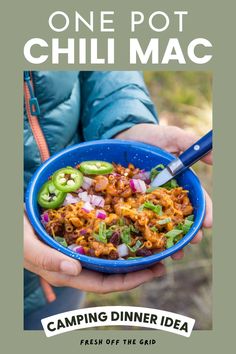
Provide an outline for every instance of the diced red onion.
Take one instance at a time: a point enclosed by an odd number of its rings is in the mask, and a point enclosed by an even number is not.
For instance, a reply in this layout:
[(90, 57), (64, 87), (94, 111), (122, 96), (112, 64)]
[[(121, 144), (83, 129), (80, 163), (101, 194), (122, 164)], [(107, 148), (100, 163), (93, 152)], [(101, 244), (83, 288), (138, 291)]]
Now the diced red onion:
[(150, 171), (146, 172), (143, 170), (142, 169), (139, 173), (133, 176), (133, 179), (140, 179), (144, 181), (146, 181), (150, 179)]
[(43, 218), (45, 222), (49, 222), (49, 217), (48, 213), (44, 213), (43, 216)]
[(145, 193), (147, 188), (146, 189), (146, 185), (145, 182), (139, 179), (136, 181), (138, 182), (138, 186), (136, 187), (138, 192), (143, 193)]
[(49, 221), (50, 221), (49, 216), (47, 212), (43, 212), (45, 213), (41, 214), (41, 223), (43, 224), (44, 228)]
[(122, 243), (124, 244), (120, 244), (117, 248), (117, 251), (119, 255), (119, 257), (124, 257), (128, 255), (129, 254), (129, 250), (126, 244)]
[(144, 181), (140, 179), (131, 179), (130, 182), (130, 186), (133, 192), (137, 192), (144, 193), (146, 192), (146, 185)]
[(80, 188), (76, 190), (75, 193), (79, 193), (85, 191), (81, 188)]
[(86, 190), (90, 188), (93, 182), (93, 179), (84, 176), (83, 178), (83, 182), (82, 187), (85, 191)]
[(87, 195), (89, 194), (85, 191), (83, 192), (78, 194), (79, 197), (82, 201), (91, 203), (94, 206), (100, 207), (104, 207), (105, 203), (105, 201), (103, 197), (95, 195)]
[(90, 197), (90, 201), (93, 206), (104, 207), (105, 203), (105, 202), (104, 198), (100, 196), (93, 195), (91, 196)]
[(72, 245), (68, 246), (68, 248), (77, 253), (82, 254), (84, 255), (85, 253), (85, 251), (83, 247), (76, 244), (70, 244)]
[(63, 206), (65, 206), (69, 204), (74, 204), (79, 202), (80, 200), (79, 198), (72, 195), (73, 194), (68, 193), (63, 203)]
[(135, 183), (134, 184), (134, 179), (131, 179), (129, 183), (131, 188), (133, 192), (136, 192)]
[(90, 202), (90, 197), (86, 191), (78, 193), (78, 196), (82, 201), (86, 202)]
[(87, 231), (86, 229), (82, 229), (81, 231), (80, 229), (80, 235), (84, 235), (88, 232)]
[(93, 207), (89, 202), (85, 202), (82, 208), (85, 212), (89, 213), (90, 212), (95, 209)]
[(150, 173), (151, 175), (150, 171), (145, 171), (147, 172), (143, 172), (142, 174), (145, 178), (145, 180), (151, 179), (150, 178)]
[(85, 251), (83, 247), (81, 246), (78, 246), (74, 247), (73, 251), (80, 254), (85, 255)]
[(96, 210), (96, 217), (104, 220), (107, 216), (106, 212), (103, 210)]

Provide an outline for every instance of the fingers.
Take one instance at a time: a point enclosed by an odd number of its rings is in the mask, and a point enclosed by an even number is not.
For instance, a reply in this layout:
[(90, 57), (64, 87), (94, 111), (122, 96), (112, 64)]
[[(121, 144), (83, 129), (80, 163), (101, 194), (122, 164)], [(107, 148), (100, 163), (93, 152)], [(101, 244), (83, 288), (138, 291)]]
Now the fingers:
[(190, 243), (192, 244), (196, 244), (201, 242), (203, 235), (203, 233), (201, 229), (191, 241)]
[(213, 155), (212, 151), (210, 152), (201, 159), (201, 160), (210, 165), (214, 164), (213, 163)]
[(44, 270), (63, 273), (71, 275), (78, 275), (81, 271), (81, 266), (79, 262), (69, 257), (46, 245), (42, 242), (35, 236), (29, 223), (26, 219), (25, 221), (24, 228), (24, 257), (27, 264), (32, 264), (34, 268), (38, 268)]
[(44, 270), (56, 272), (61, 272), (70, 275), (78, 275), (81, 271), (81, 266), (79, 262), (68, 257), (44, 244), (38, 240), (31, 241), (31, 254), (29, 258), (29, 261), (34, 264), (38, 267)]
[(159, 277), (165, 274), (165, 266), (161, 263), (159, 263), (148, 269), (143, 270), (125, 274), (113, 274), (109, 275), (96, 272), (84, 269), (82, 271), (78, 277), (72, 277), (64, 276), (64, 280), (69, 286), (81, 289), (81, 290), (86, 291), (98, 293), (105, 293), (130, 290), (142, 284), (151, 280), (156, 277)]
[(212, 201), (207, 192), (204, 190), (206, 201), (206, 212), (205, 217), (203, 223), (203, 227), (208, 228), (212, 227), (213, 219), (213, 212)]
[[(203, 234), (202, 230), (199, 230), (195, 237), (189, 242), (192, 244), (196, 244), (201, 242), (203, 235)], [(184, 256), (184, 251), (183, 249), (178, 251), (172, 255), (171, 256), (172, 259), (175, 260), (179, 260), (183, 258)]]
[(182, 249), (180, 250), (175, 253), (171, 255), (171, 258), (174, 260), (178, 260), (182, 259), (184, 255), (184, 251)]
[[(200, 137), (198, 135), (188, 131), (175, 126), (167, 126), (148, 124), (138, 124), (117, 135), (116, 138), (128, 140), (133, 140), (140, 141), (154, 145), (166, 150), (172, 153), (178, 154), (184, 151), (197, 141)], [(210, 151), (202, 160), (208, 164), (212, 164), (212, 154)]]
[[(176, 143), (180, 152), (183, 151), (184, 151), (197, 141), (198, 141), (200, 137), (198, 135), (188, 131), (182, 129), (178, 129), (177, 131), (176, 129)], [(213, 162), (213, 157), (212, 152), (209, 152), (207, 155), (202, 158), (202, 162), (203, 161), (208, 164), (212, 164)]]

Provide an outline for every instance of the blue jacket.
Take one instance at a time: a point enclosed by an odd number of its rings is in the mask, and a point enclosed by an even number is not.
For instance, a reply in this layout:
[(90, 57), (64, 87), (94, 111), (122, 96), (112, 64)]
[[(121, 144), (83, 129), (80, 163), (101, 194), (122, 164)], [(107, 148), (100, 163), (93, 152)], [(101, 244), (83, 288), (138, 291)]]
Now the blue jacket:
[[(141, 73), (132, 71), (106, 71), (87, 72), (69, 71), (34, 71), (32, 75), (34, 90), (40, 108), (39, 123), (45, 137), (51, 155), (70, 145), (84, 141), (106, 138), (111, 138), (120, 132), (140, 123), (157, 123), (157, 117), (156, 112), (145, 85)], [(26, 187), (33, 173), (42, 162), (38, 148), (31, 130), (25, 108), (24, 110), (24, 182)], [(45, 304), (45, 299), (37, 275), (25, 270), (24, 275), (25, 313), (27, 314)]]

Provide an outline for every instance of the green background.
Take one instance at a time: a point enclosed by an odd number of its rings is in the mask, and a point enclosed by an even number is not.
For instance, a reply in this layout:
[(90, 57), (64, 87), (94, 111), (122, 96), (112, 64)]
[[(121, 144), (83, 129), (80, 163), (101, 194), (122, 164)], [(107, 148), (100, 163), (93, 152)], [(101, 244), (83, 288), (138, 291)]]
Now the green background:
[[(2, 1), (1, 6), (1, 104), (1, 172), (2, 199), (1, 226), (2, 247), (1, 258), (1, 300), (2, 338), (1, 343), (9, 353), (19, 351), (39, 353), (53, 351), (58, 353), (71, 352), (89, 352), (93, 350), (100, 352), (121, 352), (125, 350), (121, 345), (117, 347), (104, 346), (94, 347), (79, 347), (80, 338), (90, 338), (94, 337), (105, 338), (155, 338), (158, 344), (144, 348), (148, 352), (156, 352), (169, 353), (173, 350), (178, 353), (196, 353), (212, 350), (225, 350), (233, 339), (234, 319), (233, 315), (235, 294), (232, 284), (236, 281), (233, 267), (235, 239), (234, 232), (234, 187), (232, 181), (234, 177), (234, 138), (235, 126), (234, 111), (235, 89), (235, 75), (233, 51), (235, 44), (233, 29), (234, 19), (233, 2), (228, 0), (221, 3), (213, 1), (151, 1), (128, 0), (121, 3), (113, 1), (52, 1), (43, 2), (23, 0), (19, 2)], [(27, 68), (36, 70), (105, 69), (111, 70), (115, 69), (168, 70), (211, 70), (213, 74), (214, 155), (215, 160), (214, 175), (214, 239), (213, 247), (214, 261), (214, 275), (213, 291), (214, 307), (212, 331), (195, 331), (189, 339), (167, 333), (148, 330), (130, 331), (101, 331), (85, 330), (47, 339), (43, 332), (24, 332), (22, 328), (22, 283), (23, 227), (22, 222), (23, 176), (22, 101), (23, 97), (22, 82), (22, 70)], [(38, 37), (48, 39), (53, 36), (47, 25), (48, 16), (54, 11), (63, 10), (71, 15), (76, 10), (83, 14), (85, 10), (116, 10), (116, 28), (117, 63), (113, 66), (96, 66), (58, 65), (54, 66), (49, 64), (40, 66), (27, 65), (23, 57), (23, 45), (29, 38)], [(189, 63), (182, 66), (172, 64), (166, 65), (144, 65), (130, 66), (127, 62), (129, 27), (129, 10), (140, 10), (146, 13), (159, 10), (168, 12), (182, 9), (189, 11), (188, 19), (185, 23), (185, 30), (179, 37), (183, 45), (193, 38), (200, 37), (208, 38), (213, 44), (214, 59), (206, 65), (196, 65)], [(178, 36), (173, 28), (157, 36), (165, 43), (166, 38)], [(144, 40), (157, 35), (146, 28), (140, 31), (139, 36)], [(64, 37), (76, 36), (72, 26), (70, 31), (63, 32)], [(144, 350), (142, 346), (133, 346), (129, 349), (140, 353)]]

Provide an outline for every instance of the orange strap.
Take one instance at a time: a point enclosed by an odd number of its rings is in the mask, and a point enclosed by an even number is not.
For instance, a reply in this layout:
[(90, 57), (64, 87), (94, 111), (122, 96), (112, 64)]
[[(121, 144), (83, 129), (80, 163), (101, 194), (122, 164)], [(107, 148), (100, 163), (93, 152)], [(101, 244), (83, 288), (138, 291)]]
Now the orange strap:
[[(25, 81), (24, 83), (24, 89), (25, 103), (28, 120), (34, 137), (40, 153), (41, 159), (43, 161), (47, 160), (50, 156), (49, 149), (42, 130), (40, 126), (39, 121), (37, 116), (32, 116), (29, 103), (30, 101), (30, 91)], [(44, 279), (40, 277), (40, 283), (43, 290), (45, 296), (48, 302), (53, 302), (56, 298), (56, 296), (51, 285)], [(33, 86), (32, 75), (30, 82), (33, 89)]]
[[(47, 160), (50, 156), (49, 150), (43, 133), (41, 128), (39, 124), (38, 117), (36, 116), (32, 116), (30, 109), (30, 103), (29, 105), (30, 97), (30, 93), (27, 85), (24, 81), (24, 86), (25, 102), (27, 114), (30, 126), (39, 150), (41, 157), (42, 161), (43, 161)], [(30, 82), (33, 88), (33, 86), (32, 79), (31, 78)]]
[(43, 290), (45, 296), (48, 302), (52, 302), (56, 300), (56, 295), (52, 287), (44, 278), (40, 277), (40, 283)]

